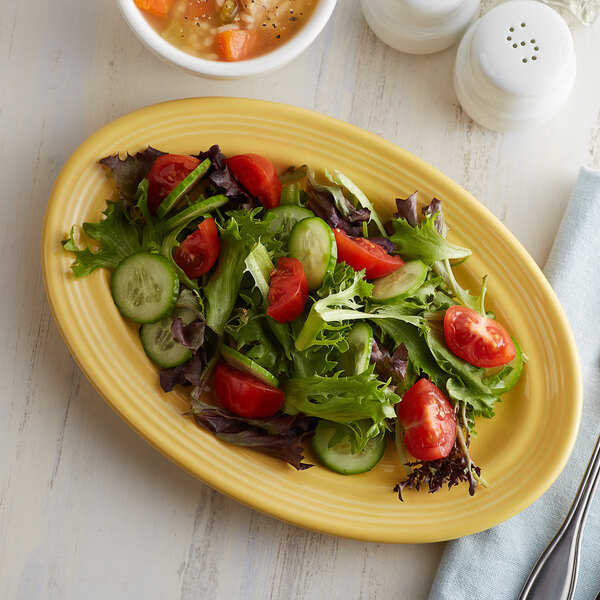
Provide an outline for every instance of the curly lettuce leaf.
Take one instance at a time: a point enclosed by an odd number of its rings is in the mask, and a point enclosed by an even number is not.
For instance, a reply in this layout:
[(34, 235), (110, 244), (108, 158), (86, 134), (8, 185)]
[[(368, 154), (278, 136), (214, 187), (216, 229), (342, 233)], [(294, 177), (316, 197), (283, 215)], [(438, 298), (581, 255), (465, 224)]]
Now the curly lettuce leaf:
[(394, 232), (390, 238), (396, 245), (400, 254), (405, 258), (422, 260), (425, 264), (430, 265), (436, 262), (451, 259), (462, 259), (471, 255), (471, 250), (449, 242), (436, 227), (436, 214), (427, 215), (418, 227), (411, 225), (407, 220), (395, 218), (392, 221)]
[[(332, 275), (327, 277), (318, 293), (321, 299), (314, 303), (302, 328), (296, 337), (295, 346), (297, 350), (304, 351), (312, 346), (330, 342), (324, 340), (324, 333), (339, 330), (347, 326), (338, 322), (353, 318), (363, 307), (362, 301), (370, 295), (373, 286), (363, 278), (363, 272), (355, 272), (347, 266), (335, 270)], [(332, 339), (339, 340), (342, 336), (338, 336)], [(365, 314), (361, 313), (363, 319)], [(338, 291), (333, 291), (336, 287)]]
[[(374, 372), (373, 365), (361, 374), (343, 378), (337, 373), (329, 377), (314, 375), (306, 377), (289, 379), (282, 387), (285, 393), (285, 399), (281, 410), (288, 414), (304, 414), (333, 421), (350, 427), (354, 434), (350, 439), (353, 452), (360, 451), (365, 447), (367, 441), (389, 429), (388, 420), (396, 417), (393, 405), (400, 401), (399, 397), (388, 389), (388, 383), (381, 381)], [(369, 420), (370, 426), (365, 430), (358, 421)]]
[[(305, 350), (315, 345), (332, 343), (332, 339), (343, 344), (339, 339), (344, 337), (342, 330), (349, 327), (349, 321), (360, 320), (398, 320), (418, 326), (423, 323), (423, 319), (410, 304), (381, 305), (366, 311), (365, 302), (370, 298), (373, 285), (364, 279), (364, 271), (356, 272), (345, 264), (334, 271), (332, 275), (327, 276), (321, 288), (318, 292), (319, 300), (314, 303), (303, 326), (296, 339), (295, 346), (298, 350)], [(339, 331), (339, 336), (331, 337), (331, 331)], [(346, 349), (338, 346), (340, 352)]]
[[(289, 329), (292, 348), (290, 356), (292, 366), (291, 375), (297, 377), (304, 377), (312, 375), (328, 375), (337, 369), (337, 353), (343, 352), (348, 349), (348, 342), (345, 334), (351, 327), (342, 325), (323, 330), (320, 335), (319, 344), (312, 346), (306, 350), (300, 351), (294, 346), (294, 342), (303, 326), (301, 319), (297, 319), (285, 325)], [(275, 323), (272, 319), (268, 319), (270, 323)]]
[(88, 275), (98, 268), (114, 269), (123, 259), (132, 254), (142, 250), (139, 228), (130, 221), (121, 201), (115, 202), (108, 201), (106, 208), (103, 212), (105, 218), (97, 222), (87, 222), (82, 225), (83, 231), (88, 238), (95, 240), (100, 243), (100, 249), (94, 253), (89, 246), (80, 248), (75, 239), (75, 227), (71, 228), (68, 239), (62, 241), (63, 247), (75, 254), (76, 258), (71, 267), (75, 277), (80, 278)]
[(495, 415), (494, 406), (500, 400), (499, 396), (487, 393), (481, 390), (468, 387), (456, 379), (450, 377), (446, 382), (446, 390), (454, 405), (458, 403), (463, 403), (471, 408), (474, 415), (491, 418)]

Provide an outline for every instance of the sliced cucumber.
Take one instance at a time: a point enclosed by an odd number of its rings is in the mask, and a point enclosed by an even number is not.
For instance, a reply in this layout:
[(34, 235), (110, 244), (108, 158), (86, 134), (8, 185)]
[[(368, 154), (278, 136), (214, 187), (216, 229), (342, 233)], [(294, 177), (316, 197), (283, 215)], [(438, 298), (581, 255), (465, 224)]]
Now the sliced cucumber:
[(230, 200), (223, 194), (212, 196), (212, 197), (201, 200), (191, 205), (168, 219), (165, 223), (165, 229), (170, 232), (179, 227), (190, 222), (192, 220), (205, 214), (213, 211), (227, 203)]
[(139, 323), (154, 323), (170, 313), (178, 297), (179, 285), (179, 280), (175, 270), (166, 258), (160, 255), (141, 252), (126, 257), (113, 271), (111, 279), (111, 292), (115, 304), (123, 316)]
[(171, 328), (173, 323), (177, 318), (181, 318), (184, 325), (188, 324), (195, 319), (196, 313), (190, 309), (186, 308), (176, 309), (171, 314), (166, 316), (154, 323), (147, 323), (142, 325), (139, 332), (142, 345), (144, 350), (149, 358), (155, 363), (163, 368), (171, 368), (189, 360), (192, 356), (192, 351), (174, 340)]
[(377, 302), (386, 303), (409, 296), (415, 292), (424, 283), (429, 268), (419, 259), (406, 262), (402, 267), (387, 275), (373, 281), (372, 299)]
[(157, 209), (157, 216), (162, 219), (170, 212), (183, 196), (191, 191), (207, 172), (211, 165), (211, 161), (207, 158), (202, 162), (179, 183), (161, 202)]
[(323, 465), (340, 474), (348, 475), (361, 473), (371, 470), (380, 460), (385, 452), (386, 444), (385, 435), (381, 435), (368, 441), (363, 451), (352, 454), (348, 433), (340, 442), (330, 447), (330, 443), (334, 436), (338, 437), (348, 430), (346, 426), (322, 419), (317, 426), (312, 442), (313, 448), (318, 458)]
[(290, 256), (297, 259), (302, 263), (307, 279), (308, 289), (312, 291), (319, 288), (326, 274), (335, 268), (337, 257), (337, 247), (332, 229), (321, 219), (317, 217), (310, 217), (302, 220), (295, 224), (288, 239), (288, 248)]
[(273, 208), (269, 210), (267, 214), (275, 214), (276, 216), (269, 228), (270, 232), (275, 233), (279, 232), (278, 235), (280, 239), (287, 240), (290, 234), (292, 229), (296, 223), (304, 219), (314, 217), (314, 213), (310, 210), (302, 207), (290, 204)]
[(348, 337), (349, 349), (339, 357), (338, 364), (344, 376), (350, 376), (357, 375), (365, 371), (368, 367), (370, 363), (371, 352), (373, 344), (373, 330), (369, 324), (363, 322), (359, 322), (354, 324)]
[(267, 370), (246, 356), (228, 346), (223, 345), (220, 349), (221, 357), (232, 367), (249, 374), (274, 387), (279, 387), (279, 380)]

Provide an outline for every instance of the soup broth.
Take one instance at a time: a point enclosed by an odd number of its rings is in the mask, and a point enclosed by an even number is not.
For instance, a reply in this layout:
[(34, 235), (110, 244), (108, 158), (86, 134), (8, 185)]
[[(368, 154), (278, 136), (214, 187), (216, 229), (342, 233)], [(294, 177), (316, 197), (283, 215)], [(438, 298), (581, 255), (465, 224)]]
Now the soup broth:
[(170, 43), (188, 53), (205, 59), (234, 61), (251, 58), (270, 52), (286, 42), (297, 32), (311, 15), (318, 0), (171, 0), (166, 0), (156, 3), (152, 0), (135, 0), (138, 7), (142, 9), (152, 27)]

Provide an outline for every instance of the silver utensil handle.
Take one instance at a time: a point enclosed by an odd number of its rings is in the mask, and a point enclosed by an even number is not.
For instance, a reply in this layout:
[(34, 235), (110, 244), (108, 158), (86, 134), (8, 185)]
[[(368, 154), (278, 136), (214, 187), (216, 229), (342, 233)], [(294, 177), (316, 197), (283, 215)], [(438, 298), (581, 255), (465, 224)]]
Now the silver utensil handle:
[(581, 536), (589, 508), (600, 479), (600, 435), (570, 510), (562, 526), (552, 541), (541, 556), (529, 577), (518, 600), (571, 600), (575, 588), (577, 577)]

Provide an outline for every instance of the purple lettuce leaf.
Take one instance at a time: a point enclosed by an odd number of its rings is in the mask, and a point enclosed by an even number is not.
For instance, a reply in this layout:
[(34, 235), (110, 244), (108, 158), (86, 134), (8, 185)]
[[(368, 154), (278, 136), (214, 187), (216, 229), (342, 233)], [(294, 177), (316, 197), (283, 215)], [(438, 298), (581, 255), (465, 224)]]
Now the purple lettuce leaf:
[(442, 213), (442, 202), (436, 198), (433, 198), (430, 204), (422, 208), (422, 214), (427, 217), (428, 216), (432, 216), (437, 213), (437, 215), (434, 224), (436, 229), (439, 233), (443, 232), (444, 225)]
[(369, 237), (368, 240), (383, 247), (389, 255), (396, 251), (396, 246), (389, 238), (381, 236), (382, 237)]
[(462, 450), (459, 444), (456, 442), (449, 455), (444, 458), (430, 461), (418, 461), (406, 463), (412, 470), (406, 479), (395, 486), (394, 491), (398, 493), (399, 499), (403, 502), (402, 493), (406, 488), (419, 490), (421, 486), (427, 485), (429, 493), (435, 493), (447, 485), (448, 489), (462, 482), (469, 482), (469, 495), (474, 495), (477, 485), (477, 480), (481, 473), (480, 467), (476, 466)]
[(407, 220), (408, 223), (413, 226), (418, 226), (419, 222), (417, 211), (417, 192), (415, 192), (405, 199), (396, 198), (397, 212), (392, 215), (396, 218), (401, 218)]
[[(417, 212), (417, 192), (415, 192), (405, 199), (396, 198), (397, 213), (396, 211), (393, 215), (393, 219), (405, 219), (411, 226), (415, 227), (419, 226), (419, 220)], [(384, 227), (389, 236), (393, 235), (394, 231), (392, 220), (385, 222)]]
[(214, 433), (217, 438), (236, 445), (248, 447), (287, 462), (298, 470), (303, 470), (312, 466), (303, 462), (303, 441), (313, 436), (317, 420), (301, 414), (292, 416), (279, 413), (269, 419), (249, 419), (238, 416), (225, 409), (206, 404), (198, 400), (193, 403), (192, 414), (198, 425)]
[(261, 203), (240, 184), (226, 164), (226, 157), (220, 150), (219, 145), (213, 145), (208, 151), (199, 153), (197, 157), (201, 162), (207, 158), (211, 159), (211, 167), (208, 172), (207, 179), (211, 184), (217, 188), (231, 200), (230, 204), (226, 205), (223, 209), (225, 211), (241, 207), (249, 211), (262, 205)]
[(408, 362), (408, 351), (406, 347), (403, 343), (399, 345), (393, 353), (392, 353), (374, 337), (371, 353), (371, 360), (375, 365), (375, 370), (382, 380), (393, 379), (390, 388), (394, 392), (399, 386), (404, 387), (406, 377)]
[(225, 167), (226, 156), (220, 151), (220, 147), (218, 145), (214, 145), (209, 148), (209, 150), (204, 152), (200, 152), (197, 156), (201, 163), (208, 158), (210, 159), (212, 164), (212, 168), (217, 169), (221, 169)]
[(332, 228), (341, 230), (353, 237), (362, 237), (362, 222), (368, 222), (370, 218), (370, 210), (363, 208), (357, 210), (348, 200), (348, 216), (344, 216), (337, 208), (334, 201), (333, 196), (322, 187), (316, 188), (307, 181), (306, 191), (308, 196), (307, 207), (311, 209), (316, 215), (322, 219)]
[(193, 354), (189, 360), (182, 364), (168, 369), (162, 369), (160, 372), (160, 385), (164, 392), (169, 392), (177, 385), (186, 385), (203, 386), (205, 385), (203, 374), (207, 363), (205, 354), (202, 347)]
[(175, 319), (172, 324), (171, 329), (174, 340), (194, 352), (200, 348), (203, 345), (205, 337), (206, 322), (203, 316), (199, 314), (199, 318), (184, 326), (181, 318)]
[(122, 200), (126, 208), (134, 204), (137, 187), (142, 180), (146, 178), (154, 162), (157, 158), (165, 153), (148, 146), (144, 151), (131, 155), (129, 154), (123, 159), (117, 154), (102, 158), (99, 162), (109, 168), (116, 184), (119, 199)]

